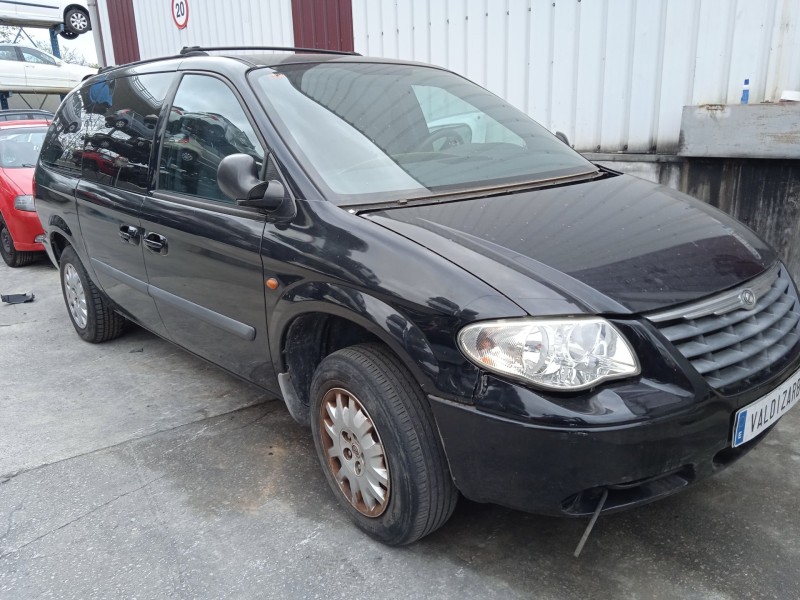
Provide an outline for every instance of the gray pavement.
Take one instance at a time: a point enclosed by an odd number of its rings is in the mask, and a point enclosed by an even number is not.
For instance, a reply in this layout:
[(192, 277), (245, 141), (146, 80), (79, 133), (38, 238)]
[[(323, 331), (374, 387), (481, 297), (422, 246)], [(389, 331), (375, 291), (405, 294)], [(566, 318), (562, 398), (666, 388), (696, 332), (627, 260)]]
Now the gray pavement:
[(293, 423), (281, 402), (135, 327), (116, 341), (96, 346), (82, 342), (70, 327), (56, 273), (46, 262), (13, 271), (0, 261), (0, 293), (35, 292), (35, 303), (0, 307), (0, 599), (213, 598), (701, 598), (705, 599), (800, 598), (800, 408), (787, 415), (763, 444), (728, 470), (680, 495), (637, 510), (601, 518), (580, 559), (571, 556), (586, 522), (535, 516), (462, 500), (448, 525), (410, 548), (387, 548), (352, 527), (327, 488), (314, 454), (309, 433)]

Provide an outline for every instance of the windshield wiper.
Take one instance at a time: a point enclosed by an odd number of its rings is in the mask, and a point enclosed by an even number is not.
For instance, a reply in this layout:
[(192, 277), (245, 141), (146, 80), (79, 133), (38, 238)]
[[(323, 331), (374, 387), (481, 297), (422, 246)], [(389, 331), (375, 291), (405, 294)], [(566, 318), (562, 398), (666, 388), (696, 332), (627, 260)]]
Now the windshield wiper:
[(410, 202), (435, 200), (440, 201), (477, 198), (541, 188), (591, 180), (603, 175), (604, 171), (598, 170), (571, 175), (551, 177), (524, 182), (448, 192), (399, 199), (390, 203), (406, 204)]
[(35, 168), (36, 165), (34, 164), (23, 163), (21, 166), (21, 167), (26, 168)]

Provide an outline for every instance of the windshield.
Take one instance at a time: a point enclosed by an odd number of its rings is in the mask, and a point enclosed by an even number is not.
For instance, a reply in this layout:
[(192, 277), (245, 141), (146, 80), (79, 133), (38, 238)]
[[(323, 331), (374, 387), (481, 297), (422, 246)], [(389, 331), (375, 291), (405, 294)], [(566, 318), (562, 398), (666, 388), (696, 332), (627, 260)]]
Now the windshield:
[(598, 172), (596, 168), (519, 110), (484, 89), (455, 74), (432, 67), (373, 63), (286, 64), (270, 69), (259, 69), (253, 73), (253, 83), (291, 149), (310, 167), (310, 175), (340, 203), (354, 203), (455, 192), (467, 192), (481, 188), (511, 185)]
[(43, 126), (39, 127), (0, 129), (0, 167), (5, 168), (29, 168), (35, 166), (45, 136), (48, 128)]

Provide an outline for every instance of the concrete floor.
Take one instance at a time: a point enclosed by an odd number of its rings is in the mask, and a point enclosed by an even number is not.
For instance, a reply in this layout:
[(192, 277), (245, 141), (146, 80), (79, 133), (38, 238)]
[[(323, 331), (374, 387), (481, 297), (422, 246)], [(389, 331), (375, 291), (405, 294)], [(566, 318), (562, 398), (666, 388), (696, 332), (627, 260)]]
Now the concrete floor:
[(57, 272), (45, 263), (13, 271), (0, 261), (0, 293), (35, 292), (35, 303), (0, 307), (0, 599), (39, 598), (367, 598), (674, 598), (689, 599), (800, 598), (800, 408), (786, 416), (766, 441), (732, 468), (680, 495), (634, 511), (601, 518), (580, 559), (571, 556), (586, 521), (545, 518), (461, 500), (452, 520), (441, 530), (411, 547), (393, 549), (372, 541), (349, 524), (326, 485), (313, 452), (310, 434), (293, 422), (281, 403), (138, 328), (104, 346), (84, 343), (74, 333), (62, 301)]

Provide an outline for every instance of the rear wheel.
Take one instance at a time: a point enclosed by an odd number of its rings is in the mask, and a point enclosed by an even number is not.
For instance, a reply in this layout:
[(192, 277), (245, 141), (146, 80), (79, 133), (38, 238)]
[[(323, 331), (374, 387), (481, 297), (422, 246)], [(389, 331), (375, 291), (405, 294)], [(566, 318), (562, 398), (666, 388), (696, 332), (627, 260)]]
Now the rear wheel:
[(60, 272), (62, 289), (69, 316), (76, 331), (81, 338), (92, 343), (104, 342), (120, 336), (123, 331), (126, 319), (114, 311), (109, 301), (105, 298), (97, 287), (93, 284), (73, 249), (69, 246), (61, 253), (60, 264)]
[(28, 251), (19, 251), (15, 249), (14, 242), (6, 225), (1, 219), (0, 222), (0, 254), (7, 265), (13, 268), (29, 265), (37, 258), (37, 253)]
[(364, 344), (343, 349), (326, 357), (317, 368), (311, 384), (312, 426), (316, 450), (330, 487), (357, 526), (373, 537), (387, 544), (396, 545), (411, 543), (432, 532), (445, 523), (454, 509), (458, 494), (451, 478), (429, 406), (417, 383), (398, 359), (381, 345)]
[(66, 11), (64, 18), (64, 29), (66, 32), (73, 33), (77, 35), (84, 33), (89, 30), (90, 24), (88, 13), (78, 8), (73, 8)]

